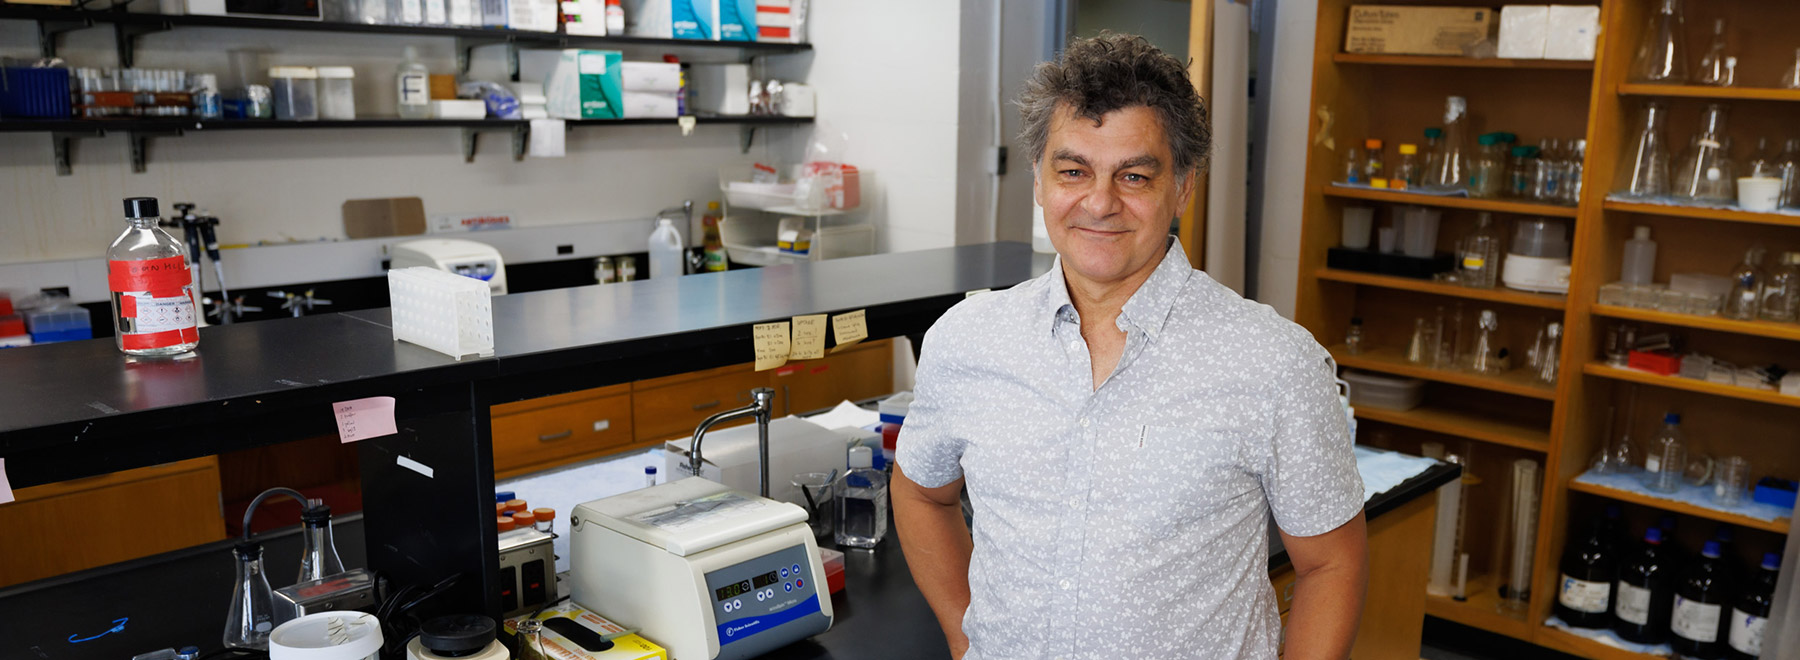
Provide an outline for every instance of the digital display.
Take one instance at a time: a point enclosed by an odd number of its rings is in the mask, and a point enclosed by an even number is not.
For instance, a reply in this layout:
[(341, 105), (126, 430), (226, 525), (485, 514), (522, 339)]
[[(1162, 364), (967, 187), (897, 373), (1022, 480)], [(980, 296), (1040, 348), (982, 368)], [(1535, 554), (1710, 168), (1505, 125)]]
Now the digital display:
[(717, 600), (722, 601), (766, 587), (781, 582), (777, 572), (772, 572), (722, 587), (715, 590)]

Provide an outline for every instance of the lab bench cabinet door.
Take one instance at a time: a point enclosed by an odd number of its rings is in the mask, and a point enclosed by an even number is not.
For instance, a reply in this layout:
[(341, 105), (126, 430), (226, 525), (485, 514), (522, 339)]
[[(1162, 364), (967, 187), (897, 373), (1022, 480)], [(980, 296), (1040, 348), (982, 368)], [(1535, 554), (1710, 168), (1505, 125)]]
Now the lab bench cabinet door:
[(631, 444), (634, 440), (631, 398), (628, 385), (618, 385), (496, 406), (492, 410), (493, 453), (496, 476), (504, 478), (600, 455)]
[(822, 359), (793, 362), (770, 372), (770, 387), (775, 390), (775, 412), (777, 416), (806, 413), (832, 407), (844, 400), (857, 401), (886, 395), (893, 391), (892, 340), (883, 340), (853, 347), (843, 352), (829, 355)]
[[(768, 386), (768, 373), (754, 371), (752, 363), (725, 367), (632, 383), (632, 405), (636, 439), (641, 442), (661, 441), (673, 438), (690, 437), (700, 422), (710, 415), (751, 404), (750, 390)], [(748, 418), (723, 424), (715, 428), (725, 428), (751, 422)]]
[(217, 457), (205, 457), (18, 490), (16, 502), (0, 506), (0, 587), (213, 542), (226, 538), (219, 505), (220, 485)]

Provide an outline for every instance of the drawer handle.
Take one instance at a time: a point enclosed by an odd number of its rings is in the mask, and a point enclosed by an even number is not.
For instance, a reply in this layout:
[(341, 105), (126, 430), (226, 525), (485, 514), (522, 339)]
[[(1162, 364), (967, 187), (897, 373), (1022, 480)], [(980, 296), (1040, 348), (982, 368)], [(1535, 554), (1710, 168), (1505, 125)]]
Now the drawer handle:
[(572, 436), (572, 430), (566, 430), (559, 433), (537, 436), (540, 441), (545, 442), (563, 439)]
[(719, 400), (714, 400), (709, 402), (692, 405), (692, 410), (697, 411), (713, 408), (719, 406), (722, 402)]

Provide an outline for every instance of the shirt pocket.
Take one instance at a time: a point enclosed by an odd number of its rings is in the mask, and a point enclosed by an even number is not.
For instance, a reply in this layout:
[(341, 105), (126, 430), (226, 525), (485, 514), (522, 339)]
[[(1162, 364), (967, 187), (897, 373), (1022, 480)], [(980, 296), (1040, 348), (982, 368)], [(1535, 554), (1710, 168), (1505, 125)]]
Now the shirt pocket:
[(1134, 451), (1126, 493), (1126, 519), (1150, 538), (1166, 539), (1207, 524), (1209, 518), (1227, 514), (1230, 503), (1239, 498), (1255, 495), (1261, 484), (1244, 460), (1245, 447), (1240, 433), (1221, 429), (1147, 425), (1141, 427), (1141, 444)]

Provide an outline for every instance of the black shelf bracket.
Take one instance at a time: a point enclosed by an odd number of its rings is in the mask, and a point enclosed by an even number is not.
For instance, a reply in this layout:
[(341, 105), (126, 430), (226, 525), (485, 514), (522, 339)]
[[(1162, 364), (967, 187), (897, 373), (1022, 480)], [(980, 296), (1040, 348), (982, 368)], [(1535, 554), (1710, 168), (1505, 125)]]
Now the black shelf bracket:
[(459, 72), (466, 74), (470, 68), (472, 60), (472, 53), (475, 48), (493, 45), (504, 45), (509, 77), (512, 82), (520, 82), (520, 64), (519, 47), (517, 41), (510, 38), (502, 39), (457, 37), (455, 50)]
[(506, 126), (494, 127), (466, 127), (462, 129), (462, 143), (463, 155), (465, 163), (473, 163), (477, 152), (478, 135), (483, 132), (492, 132), (507, 131), (512, 133), (512, 157), (514, 161), (522, 161), (526, 151), (529, 139), (529, 123), (520, 123)]
[(57, 57), (57, 43), (60, 35), (93, 26), (89, 20), (38, 20), (37, 25), (37, 31), (41, 58), (47, 59)]
[(120, 68), (130, 68), (134, 67), (135, 49), (139, 38), (145, 35), (172, 29), (167, 23), (144, 24), (119, 22), (113, 24), (115, 39), (115, 46)]
[(754, 124), (744, 125), (740, 127), (741, 141), (741, 153), (746, 154), (750, 152), (754, 139), (757, 128)]
[(128, 136), (132, 168), (132, 172), (140, 174), (146, 172), (150, 139), (157, 137), (178, 137), (183, 135), (183, 131), (129, 131)]
[(90, 131), (68, 132), (59, 131), (53, 132), (51, 136), (56, 174), (60, 176), (68, 176), (72, 174), (72, 154), (73, 142), (78, 139), (100, 137), (104, 136), (104, 131), (98, 130)]

